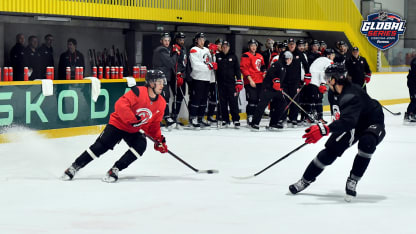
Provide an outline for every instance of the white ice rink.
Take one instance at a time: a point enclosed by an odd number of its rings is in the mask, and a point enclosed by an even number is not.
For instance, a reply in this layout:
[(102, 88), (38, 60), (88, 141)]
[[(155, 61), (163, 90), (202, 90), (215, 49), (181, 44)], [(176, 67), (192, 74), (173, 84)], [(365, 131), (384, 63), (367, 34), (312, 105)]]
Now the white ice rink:
[[(281, 132), (251, 132), (245, 128), (240, 129), (202, 130), (198, 132), (188, 130), (164, 132), (170, 150), (198, 169), (219, 169), (219, 174), (197, 174), (169, 155), (154, 151), (152, 142), (148, 141), (148, 148), (144, 155), (122, 172), (118, 183), (108, 184), (101, 181), (102, 176), (127, 149), (125, 142), (119, 145), (82, 169), (72, 182), (61, 181), (59, 177), (81, 152), (95, 141), (97, 134), (57, 139), (43, 139), (37, 134), (28, 132), (20, 133), (20, 140), (14, 143), (0, 144), (0, 234), (61, 234), (74, 233), (103, 234), (107, 233), (128, 234), (266, 234), (270, 233), (369, 234), (396, 234), (416, 233), (416, 228), (413, 223), (416, 216), (416, 185), (415, 181), (416, 155), (416, 126), (406, 126), (402, 124), (403, 116), (393, 116), (385, 111), (387, 135), (375, 153), (367, 171), (357, 188), (358, 197), (349, 204), (344, 201), (344, 186), (357, 150), (356, 144), (332, 165), (328, 167), (308, 189), (296, 196), (288, 195), (288, 185), (297, 181), (308, 164), (324, 146), (327, 136), (315, 145), (308, 145), (257, 177), (249, 180), (236, 180), (231, 176), (248, 176), (257, 172), (303, 143), (302, 136), (304, 128), (288, 129)], [(407, 105), (387, 106), (393, 111), (404, 111)]]

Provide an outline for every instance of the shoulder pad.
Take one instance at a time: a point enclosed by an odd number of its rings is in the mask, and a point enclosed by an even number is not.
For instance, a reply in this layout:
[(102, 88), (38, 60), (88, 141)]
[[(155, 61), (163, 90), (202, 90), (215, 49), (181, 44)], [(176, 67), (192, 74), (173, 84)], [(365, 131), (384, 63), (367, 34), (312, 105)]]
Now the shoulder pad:
[(192, 49), (191, 48), (190, 53), (196, 53), (198, 51), (196, 49)]
[(132, 87), (131, 89), (136, 96), (139, 97), (140, 93), (140, 92), (137, 86)]
[(241, 56), (244, 57), (250, 57), (245, 53)]
[(346, 105), (345, 104), (350, 102), (354, 100), (356, 96), (354, 94), (348, 93), (350, 94), (346, 94), (342, 96), (339, 100), (339, 102), (340, 106)]

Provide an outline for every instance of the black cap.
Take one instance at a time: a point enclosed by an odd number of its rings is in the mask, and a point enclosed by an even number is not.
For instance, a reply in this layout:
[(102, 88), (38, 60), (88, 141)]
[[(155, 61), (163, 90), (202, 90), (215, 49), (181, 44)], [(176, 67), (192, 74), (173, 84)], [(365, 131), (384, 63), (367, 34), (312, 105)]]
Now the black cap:
[(294, 44), (295, 42), (294, 38), (289, 38), (288, 40), (288, 44), (293, 42)]
[(194, 39), (202, 38), (206, 38), (205, 34), (201, 32), (200, 33), (196, 33)]
[(339, 43), (339, 46), (344, 45), (346, 46), (347, 45), (346, 42), (342, 41), (339, 41), (338, 45)]
[(311, 43), (311, 45), (318, 45), (319, 47), (320, 44), (318, 40), (313, 40)]
[(229, 46), (230, 46), (230, 45), (229, 41), (226, 40), (222, 42), (222, 46), (226, 45)]
[(215, 44), (217, 44), (221, 43), (222, 44), (223, 43), (223, 39), (221, 38), (217, 38), (215, 42)]
[(353, 46), (352, 51), (359, 51), (358, 47), (354, 47)]
[(299, 45), (305, 44), (305, 41), (302, 39), (298, 39), (300, 40), (297, 40), (296, 44)]
[(275, 41), (273, 45), (273, 47), (278, 47), (279, 43), (280, 44), (282, 43), (278, 41)]
[(321, 46), (323, 45), (327, 45), (325, 41), (321, 41), (319, 42)]
[(324, 50), (324, 54), (325, 56), (331, 54), (335, 54), (335, 51), (333, 49), (329, 48)]

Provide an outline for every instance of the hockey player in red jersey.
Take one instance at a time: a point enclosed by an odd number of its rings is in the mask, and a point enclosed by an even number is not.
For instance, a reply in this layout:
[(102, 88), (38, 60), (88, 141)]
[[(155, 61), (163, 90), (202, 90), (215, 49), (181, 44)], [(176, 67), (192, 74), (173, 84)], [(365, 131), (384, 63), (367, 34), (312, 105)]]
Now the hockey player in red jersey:
[(260, 53), (256, 53), (258, 45), (258, 42), (254, 39), (249, 39), (248, 45), (249, 51), (243, 54), (241, 58), (240, 67), (241, 72), (244, 77), (244, 86), (248, 103), (246, 110), (247, 115), (247, 119), (248, 125), (250, 125), (259, 100), (260, 91), (261, 91), (266, 67), (264, 61), (263, 57)]
[(149, 70), (146, 75), (146, 86), (136, 86), (117, 100), (115, 104), (115, 110), (110, 116), (109, 122), (102, 133), (92, 145), (80, 155), (64, 173), (62, 180), (72, 180), (77, 171), (85, 166), (94, 159), (99, 157), (117, 144), (123, 139), (128, 144), (129, 148), (125, 153), (111, 168), (103, 179), (106, 182), (116, 182), (118, 179), (118, 172), (126, 168), (139, 157), (143, 155), (147, 144), (145, 136), (138, 131), (142, 131), (156, 140), (154, 149), (164, 154), (168, 151), (165, 139), (161, 134), (160, 123), (162, 121), (166, 104), (165, 99), (160, 95), (166, 82), (166, 78), (163, 72), (159, 70)]

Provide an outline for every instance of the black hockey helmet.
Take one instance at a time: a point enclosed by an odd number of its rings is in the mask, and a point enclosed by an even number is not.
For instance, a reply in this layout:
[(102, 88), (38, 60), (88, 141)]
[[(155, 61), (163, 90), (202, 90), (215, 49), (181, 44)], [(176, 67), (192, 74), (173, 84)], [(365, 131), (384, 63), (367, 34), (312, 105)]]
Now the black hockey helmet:
[(318, 42), (320, 43), (320, 46), (327, 46), (326, 42), (322, 40), (323, 41)]
[(166, 38), (169, 38), (170, 40), (171, 37), (169, 33), (165, 32), (163, 33), (161, 33), (161, 35), (160, 39), (162, 40)]
[(342, 63), (335, 63), (326, 68), (325, 73), (325, 80), (328, 81), (332, 79), (333, 78), (335, 79), (337, 84), (342, 84), (342, 85), (348, 82), (347, 75), (347, 71), (344, 64)]
[(278, 45), (282, 43), (278, 41), (275, 41), (273, 45), (273, 48), (278, 48)]
[(206, 35), (204, 33), (200, 32), (201, 33), (196, 33), (194, 37), (194, 41), (195, 41), (200, 38), (202, 38), (206, 39)]
[(165, 74), (160, 70), (148, 70), (145, 77), (145, 86), (149, 87), (151, 83), (154, 83), (159, 80), (163, 80), (163, 84), (165, 85), (167, 84), (167, 80)]
[(338, 46), (343, 46), (341, 45), (347, 46), (346, 42), (345, 42), (341, 40), (341, 41), (338, 42)]
[(181, 32), (177, 32), (175, 35), (175, 39), (185, 39), (186, 37), (185, 33)]
[(328, 48), (323, 51), (323, 55), (326, 56), (330, 54), (335, 54), (335, 51), (333, 50), (334, 49)]
[(248, 44), (249, 47), (251, 44), (256, 44), (254, 45), (258, 46), (258, 41), (254, 39), (250, 39), (247, 44)]
[(224, 44), (223, 43), (224, 40), (221, 38), (217, 38), (215, 42), (216, 45), (220, 44)]

